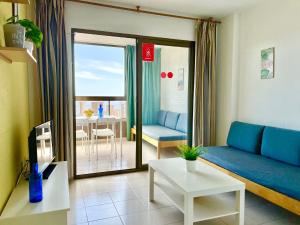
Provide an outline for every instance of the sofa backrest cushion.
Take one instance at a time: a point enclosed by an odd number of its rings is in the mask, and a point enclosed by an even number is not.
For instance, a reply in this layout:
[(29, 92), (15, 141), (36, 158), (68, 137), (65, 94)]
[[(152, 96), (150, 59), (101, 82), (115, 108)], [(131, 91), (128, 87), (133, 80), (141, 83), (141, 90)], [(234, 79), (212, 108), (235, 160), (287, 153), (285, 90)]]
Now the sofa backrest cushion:
[(296, 166), (300, 166), (300, 131), (291, 130), (279, 128), (270, 127), (266, 127), (263, 133), (262, 145), (261, 154), (264, 156)]
[(160, 110), (158, 114), (158, 124), (162, 126), (165, 126), (165, 123), (167, 112), (168, 111)]
[(231, 125), (229, 133), (227, 139), (227, 144), (228, 146), (236, 148), (240, 150), (246, 151), (251, 153), (260, 154), (262, 136), (264, 128), (264, 126), (235, 121)]
[(176, 128), (177, 120), (178, 122), (179, 113), (171, 112), (167, 112), (165, 123), (165, 126), (169, 128), (174, 129)]
[(180, 113), (176, 126), (176, 130), (186, 133), (187, 133), (187, 113)]

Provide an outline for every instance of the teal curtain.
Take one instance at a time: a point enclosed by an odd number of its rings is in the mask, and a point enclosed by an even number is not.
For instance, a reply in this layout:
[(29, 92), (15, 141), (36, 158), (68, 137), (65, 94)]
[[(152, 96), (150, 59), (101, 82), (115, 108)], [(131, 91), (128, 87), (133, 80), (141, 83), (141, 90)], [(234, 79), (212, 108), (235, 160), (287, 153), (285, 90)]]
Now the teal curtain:
[(125, 80), (126, 86), (127, 114), (127, 140), (130, 140), (131, 129), (135, 124), (135, 120), (136, 110), (135, 108), (136, 104), (135, 100), (136, 94), (136, 50), (135, 46), (126, 46), (125, 51)]
[(155, 54), (154, 61), (152, 62), (143, 62), (143, 70), (142, 95), (143, 100), (142, 101), (142, 121), (143, 125), (154, 124), (158, 123), (157, 122), (157, 116), (160, 109), (160, 89), (161, 85), (160, 84), (161, 62), (161, 49), (155, 49)]

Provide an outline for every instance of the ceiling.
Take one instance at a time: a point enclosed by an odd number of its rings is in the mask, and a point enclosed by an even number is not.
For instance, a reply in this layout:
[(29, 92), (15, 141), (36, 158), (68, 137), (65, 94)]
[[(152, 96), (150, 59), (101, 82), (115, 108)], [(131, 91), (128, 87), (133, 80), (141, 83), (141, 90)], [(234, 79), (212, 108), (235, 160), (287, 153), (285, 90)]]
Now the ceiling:
[(246, 8), (251, 7), (263, 1), (264, 0), (92, 0), (97, 2), (113, 4), (125, 6), (129, 6), (134, 7), (138, 5), (144, 9), (167, 12), (176, 14), (180, 14), (189, 16), (204, 17), (210, 17), (221, 18), (232, 13), (237, 12)]

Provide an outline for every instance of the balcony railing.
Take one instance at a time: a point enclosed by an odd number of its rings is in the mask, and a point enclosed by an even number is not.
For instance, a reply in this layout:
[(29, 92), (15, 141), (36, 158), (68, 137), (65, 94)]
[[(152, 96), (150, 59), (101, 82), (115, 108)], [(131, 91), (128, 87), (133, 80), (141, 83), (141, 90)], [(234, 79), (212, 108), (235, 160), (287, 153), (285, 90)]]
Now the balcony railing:
[(104, 109), (103, 114), (109, 116), (114, 116), (125, 119), (127, 110), (126, 109), (126, 101), (124, 97), (99, 97), (94, 96), (90, 97), (76, 97), (76, 116), (83, 116), (84, 114), (83, 112), (88, 109), (94, 110), (93, 111), (95, 116), (96, 115), (98, 114), (98, 108), (100, 104), (102, 104)]

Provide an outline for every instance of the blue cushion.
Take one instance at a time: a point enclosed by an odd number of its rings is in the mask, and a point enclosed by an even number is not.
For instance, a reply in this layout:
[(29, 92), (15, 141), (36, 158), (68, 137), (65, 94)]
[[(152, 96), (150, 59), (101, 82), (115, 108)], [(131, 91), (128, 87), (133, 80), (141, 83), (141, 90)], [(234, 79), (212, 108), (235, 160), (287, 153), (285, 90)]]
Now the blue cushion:
[(142, 128), (143, 133), (147, 135), (156, 140), (165, 141), (181, 140), (185, 140), (187, 139), (187, 135), (184, 133), (168, 128), (158, 125), (144, 125)]
[(158, 114), (158, 124), (159, 124), (163, 126), (165, 125), (166, 115), (167, 115), (167, 111), (161, 110), (160, 110)]
[(264, 127), (264, 126), (259, 125), (251, 124), (236, 121), (231, 124), (231, 125), (227, 140), (227, 145), (235, 148), (249, 152), (259, 154), (260, 152), (262, 135)]
[(186, 133), (187, 133), (187, 113), (180, 113), (177, 123), (176, 128), (176, 130)]
[(213, 163), (218, 165), (228, 170), (254, 182), (296, 199), (300, 200), (300, 167), (293, 166), (291, 165), (267, 158), (263, 156), (242, 151), (238, 151), (230, 147), (208, 147), (208, 153), (204, 154), (202, 157)]
[(165, 122), (165, 126), (169, 128), (174, 129), (176, 128), (177, 120), (178, 122), (179, 113), (171, 112), (167, 112), (167, 114)]
[(297, 131), (285, 129), (270, 127), (266, 127), (263, 133), (262, 147), (261, 154), (267, 157), (288, 163), (293, 165), (300, 166), (300, 131)]

